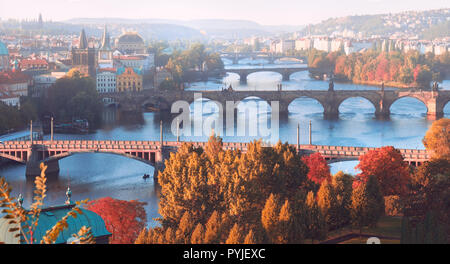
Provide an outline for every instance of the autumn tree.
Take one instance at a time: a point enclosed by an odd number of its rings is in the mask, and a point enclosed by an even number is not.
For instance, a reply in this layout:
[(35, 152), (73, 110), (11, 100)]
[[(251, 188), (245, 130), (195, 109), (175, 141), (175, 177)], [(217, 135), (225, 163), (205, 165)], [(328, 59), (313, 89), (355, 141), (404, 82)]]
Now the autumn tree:
[(353, 190), (352, 199), (352, 209), (351, 211), (353, 224), (358, 227), (361, 234), (363, 226), (376, 226), (379, 219), (384, 213), (384, 199), (381, 192), (378, 182), (377, 178), (374, 176), (369, 176), (366, 182), (363, 182), (357, 187)]
[(253, 229), (250, 229), (249, 233), (248, 233), (244, 239), (244, 244), (258, 244), (257, 238), (256, 237), (253, 231)]
[(295, 232), (293, 226), (294, 225), (292, 209), (291, 208), (288, 200), (286, 198), (286, 200), (282, 207), (281, 207), (278, 219), (278, 233), (277, 242), (283, 244), (289, 243), (293, 243), (294, 242)]
[(144, 208), (145, 203), (134, 200), (130, 201), (126, 201), (110, 198), (112, 197), (107, 197), (89, 202), (87, 206), (87, 209), (96, 213), (101, 216), (105, 223), (107, 230), (112, 233), (110, 240), (110, 244), (133, 244), (139, 234), (146, 224), (147, 220), (146, 212)]
[(232, 227), (232, 228), (229, 233), (229, 235), (226, 241), (225, 240), (225, 244), (241, 244), (242, 242), (241, 231), (237, 223)]
[(314, 240), (322, 240), (326, 238), (327, 233), (327, 229), (325, 220), (318, 206), (313, 192), (312, 191), (308, 193), (305, 203), (306, 207), (305, 213), (306, 237), (311, 239), (311, 242), (314, 243)]
[(430, 128), (427, 132), (423, 140), (423, 143), (427, 150), (432, 151), (432, 157), (436, 159), (440, 159), (441, 158), (445, 159), (450, 160), (450, 119), (446, 118), (441, 119), (433, 122), (432, 126)]
[(205, 244), (218, 244), (220, 241), (220, 229), (221, 221), (217, 211), (214, 211), (208, 220), (206, 224), (205, 238), (204, 240)]
[(190, 211), (186, 211), (183, 215), (180, 221), (178, 228), (176, 232), (176, 242), (179, 243), (186, 243), (186, 244), (190, 242), (191, 234), (194, 229), (194, 223), (195, 223), (192, 218)]
[(198, 223), (196, 227), (192, 233), (191, 240), (191, 244), (203, 244), (204, 242), (204, 237), (205, 233), (204, 232), (204, 228), (202, 224), (200, 223)]
[(328, 228), (331, 229), (338, 227), (338, 216), (337, 201), (335, 191), (332, 184), (328, 181), (323, 181), (323, 182), (317, 194), (317, 202), (319, 209), (320, 207), (321, 212), (325, 219)]
[[(450, 227), (450, 161), (447, 159), (434, 159), (419, 166), (412, 177), (408, 192), (404, 200), (405, 209), (404, 213), (413, 223), (425, 221), (426, 213), (433, 212), (440, 221)], [(450, 232), (449, 228), (446, 232)]]
[(342, 226), (349, 223), (351, 221), (350, 208), (351, 210), (352, 195), (353, 187), (352, 189), (353, 182), (353, 178), (351, 175), (343, 173), (344, 172), (340, 171), (334, 175), (332, 182), (335, 192), (336, 196), (337, 208), (337, 212), (338, 218), (337, 216), (338, 226)]
[(390, 146), (387, 146), (368, 151), (365, 155), (360, 156), (359, 161), (360, 161), (356, 168), (362, 171), (358, 174), (356, 183), (368, 181), (367, 180), (370, 175), (374, 175), (377, 179), (379, 183), (384, 196), (402, 194), (406, 191), (406, 187), (410, 178), (408, 164), (403, 159), (403, 157), (400, 151)]
[(310, 180), (314, 182), (318, 185), (320, 186), (324, 180), (331, 180), (330, 168), (328, 164), (321, 154), (319, 153), (315, 153), (308, 156), (303, 156), (302, 160), (307, 166), (309, 170), (307, 175)]
[(267, 238), (268, 238), (270, 242), (275, 243), (277, 240), (278, 233), (279, 211), (279, 204), (278, 200), (275, 195), (271, 194), (267, 200), (264, 208), (261, 214), (261, 222), (266, 232)]

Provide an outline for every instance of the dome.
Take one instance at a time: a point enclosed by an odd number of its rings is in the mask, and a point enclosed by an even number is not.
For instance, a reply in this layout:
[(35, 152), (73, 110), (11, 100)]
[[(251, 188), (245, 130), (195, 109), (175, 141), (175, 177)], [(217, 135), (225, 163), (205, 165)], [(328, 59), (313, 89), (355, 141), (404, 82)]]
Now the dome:
[(5, 55), (9, 56), (9, 54), (8, 50), (6, 46), (3, 42), (0, 41), (0, 56)]
[(136, 33), (132, 33), (128, 32), (119, 37), (119, 43), (142, 43), (144, 42), (143, 38)]
[[(82, 226), (91, 227), (91, 232), (96, 239), (112, 235), (106, 229), (103, 219), (97, 214), (88, 210), (80, 208), (83, 214), (78, 214), (76, 218), (70, 217), (67, 219), (68, 227), (60, 233), (55, 243), (60, 244), (66, 243), (72, 235), (78, 233), (78, 232)], [(39, 218), (38, 225), (34, 233), (34, 236), (37, 243), (41, 241), (47, 230), (51, 229), (55, 224), (71, 210), (72, 206), (63, 206), (59, 207), (53, 207), (42, 210)], [(19, 242), (18, 238), (14, 237), (14, 233), (7, 231), (13, 227), (19, 227), (16, 225), (9, 225), (8, 222), (10, 220), (3, 217), (0, 220), (0, 242), (11, 244), (18, 244)]]

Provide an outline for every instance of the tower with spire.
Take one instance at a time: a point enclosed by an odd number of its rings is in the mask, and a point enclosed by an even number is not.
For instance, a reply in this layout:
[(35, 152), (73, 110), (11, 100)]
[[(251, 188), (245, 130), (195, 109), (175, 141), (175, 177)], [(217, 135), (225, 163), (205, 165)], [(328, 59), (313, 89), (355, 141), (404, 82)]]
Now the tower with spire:
[(110, 38), (109, 34), (107, 30), (107, 26), (105, 25), (103, 34), (102, 39), (102, 43), (100, 48), (98, 52), (98, 64), (100, 68), (112, 68), (113, 66), (113, 52), (110, 45)]
[(92, 47), (90, 47), (84, 29), (82, 29), (80, 34), (78, 47), (73, 47), (71, 52), (72, 54), (72, 67), (78, 69), (82, 75), (86, 75), (94, 77), (96, 73), (97, 62), (96, 49)]

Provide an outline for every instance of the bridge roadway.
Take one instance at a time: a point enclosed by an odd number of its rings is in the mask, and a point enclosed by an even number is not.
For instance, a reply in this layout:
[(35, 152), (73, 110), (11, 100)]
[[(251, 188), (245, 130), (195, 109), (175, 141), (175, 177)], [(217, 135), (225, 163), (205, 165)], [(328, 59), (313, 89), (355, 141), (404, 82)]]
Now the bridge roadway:
[(252, 52), (248, 53), (222, 53), (219, 57), (224, 58), (232, 61), (233, 64), (238, 64), (239, 60), (248, 58), (255, 59), (263, 59), (268, 60), (269, 63), (272, 64), (276, 61), (275, 60), (286, 58), (301, 60), (305, 59), (304, 58), (296, 56), (292, 56), (276, 55), (271, 53), (255, 52)]
[[(55, 170), (59, 171), (58, 159), (59, 160), (77, 153), (107, 153), (119, 155), (134, 159), (155, 166), (155, 172), (164, 166), (164, 160), (169, 157), (170, 152), (174, 152), (181, 146), (182, 142), (163, 141), (161, 145), (161, 141), (124, 141), (104, 140), (100, 141), (80, 140), (66, 140), (62, 141), (34, 141), (32, 145), (30, 141), (8, 141), (0, 145), (0, 157), (27, 164), (27, 176), (35, 176), (39, 174), (38, 166), (42, 162), (47, 164), (51, 163), (55, 166)], [(322, 154), (329, 163), (351, 160), (357, 160), (362, 155), (376, 148), (364, 147), (336, 146), (308, 145), (300, 145), (299, 151), (304, 154), (318, 152)], [(400, 149), (405, 161), (412, 165), (416, 166), (430, 159), (430, 153), (425, 150), (409, 149)], [(239, 150), (245, 153), (249, 143), (223, 142), (223, 150)], [(187, 142), (192, 144), (197, 147), (204, 147), (208, 142)], [(35, 163), (29, 170), (30, 163)], [(297, 148), (297, 145), (291, 145), (292, 147)]]
[(232, 102), (237, 103), (249, 97), (257, 97), (269, 103), (275, 101), (279, 102), (279, 113), (284, 114), (289, 112), (289, 105), (296, 99), (304, 97), (315, 99), (322, 105), (325, 119), (335, 119), (339, 117), (339, 107), (341, 103), (350, 98), (358, 97), (365, 98), (374, 105), (376, 117), (387, 118), (390, 116), (390, 108), (393, 103), (400, 98), (411, 97), (421, 101), (427, 108), (427, 115), (428, 119), (433, 120), (440, 118), (444, 115), (444, 107), (450, 100), (450, 90), (428, 91), (398, 89), (386, 91), (376, 90), (303, 90), (281, 91), (192, 91), (194, 90), (172, 91), (148, 90), (141, 92), (109, 93), (100, 94), (102, 97), (111, 101), (120, 106), (125, 110), (132, 111), (141, 111), (142, 107), (151, 106), (159, 109), (162, 111), (170, 112), (172, 104), (179, 100), (184, 101), (190, 104), (197, 100), (200, 93), (202, 98), (209, 99), (218, 104), (221, 109), (226, 109), (226, 102)]

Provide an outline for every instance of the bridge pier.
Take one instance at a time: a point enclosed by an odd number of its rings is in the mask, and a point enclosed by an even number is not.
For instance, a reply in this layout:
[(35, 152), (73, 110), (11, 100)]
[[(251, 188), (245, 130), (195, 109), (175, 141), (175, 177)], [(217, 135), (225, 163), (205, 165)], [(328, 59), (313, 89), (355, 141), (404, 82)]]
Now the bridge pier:
[(282, 81), (289, 81), (290, 79), (290, 72), (285, 72), (287, 73), (282, 73)]
[(239, 73), (240, 79), (240, 83), (243, 84), (247, 84), (247, 78), (248, 74), (246, 73), (241, 73), (240, 75)]
[[(38, 147), (40, 146), (36, 145), (33, 145), (28, 153), (28, 157), (26, 165), (26, 177), (32, 179), (33, 179), (41, 174), (40, 165), (43, 162), (39, 154)], [(58, 176), (60, 169), (58, 160), (50, 160), (43, 163), (48, 166), (47, 167), (46, 174), (47, 177)]]

